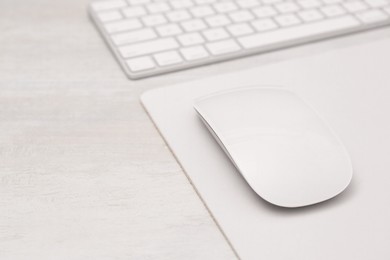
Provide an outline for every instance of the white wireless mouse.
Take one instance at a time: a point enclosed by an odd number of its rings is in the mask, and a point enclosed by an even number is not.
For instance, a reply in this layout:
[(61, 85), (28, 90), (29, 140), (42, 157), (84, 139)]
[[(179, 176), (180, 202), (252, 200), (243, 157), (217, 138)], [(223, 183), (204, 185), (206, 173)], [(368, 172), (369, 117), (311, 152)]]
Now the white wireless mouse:
[(256, 193), (265, 200), (273, 204), (284, 207), (300, 207), (318, 203), (329, 199), (341, 193), (350, 183), (352, 176), (352, 165), (348, 154), (344, 146), (332, 130), (317, 113), (293, 92), (279, 87), (249, 87), (218, 93), (196, 100), (194, 107), (207, 127), (214, 136), (241, 174)]

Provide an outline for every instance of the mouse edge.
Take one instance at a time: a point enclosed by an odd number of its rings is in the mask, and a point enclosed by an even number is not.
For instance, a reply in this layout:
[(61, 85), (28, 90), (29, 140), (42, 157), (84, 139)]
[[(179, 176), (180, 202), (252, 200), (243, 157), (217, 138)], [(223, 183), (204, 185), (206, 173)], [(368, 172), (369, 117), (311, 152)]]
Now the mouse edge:
[(267, 90), (265, 89), (274, 90), (279, 90), (294, 93), (293, 91), (284, 86), (280, 85), (249, 85), (247, 86), (237, 87), (229, 89), (221, 90), (196, 98), (195, 97), (194, 103), (194, 107), (201, 102), (210, 98), (217, 96), (223, 96), (223, 95), (232, 93), (237, 92), (242, 92), (248, 90)]

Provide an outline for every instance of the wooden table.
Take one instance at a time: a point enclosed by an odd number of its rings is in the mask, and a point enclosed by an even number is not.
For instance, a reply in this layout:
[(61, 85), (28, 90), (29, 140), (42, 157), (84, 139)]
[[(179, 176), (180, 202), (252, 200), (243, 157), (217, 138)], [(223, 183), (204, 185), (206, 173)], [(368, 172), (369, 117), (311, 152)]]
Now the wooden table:
[(144, 90), (214, 74), (216, 69), (205, 68), (138, 81), (131, 81), (127, 79), (87, 16), (87, 0), (43, 0), (29, 1), (1, 0), (0, 5), (0, 259), (84, 259), (236, 259), (235, 254), (187, 179), (140, 104), (139, 96)]
[(271, 53), (137, 81), (127, 79), (89, 19), (86, 10), (88, 0), (40, 0), (30, 1), (0, 0), (0, 259), (34, 259), (79, 260), (94, 259), (236, 259), (236, 255), (198, 196), (138, 101), (140, 94), (149, 89), (239, 70), (287, 59), (328, 51), (334, 47), (354, 45), (380, 37), (376, 32)]

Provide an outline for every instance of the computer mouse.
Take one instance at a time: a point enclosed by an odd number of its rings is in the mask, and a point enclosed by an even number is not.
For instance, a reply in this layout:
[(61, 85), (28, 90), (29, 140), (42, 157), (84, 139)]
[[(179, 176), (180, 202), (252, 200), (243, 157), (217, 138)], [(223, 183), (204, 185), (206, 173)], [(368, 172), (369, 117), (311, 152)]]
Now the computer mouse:
[(334, 132), (318, 113), (301, 98), (293, 92), (283, 87), (247, 87), (217, 93), (197, 99), (193, 105), (202, 120), (252, 189), (262, 198), (270, 203), (278, 206), (291, 208), (312, 205), (329, 199), (341, 193), (349, 184), (352, 178), (352, 164), (346, 149)]

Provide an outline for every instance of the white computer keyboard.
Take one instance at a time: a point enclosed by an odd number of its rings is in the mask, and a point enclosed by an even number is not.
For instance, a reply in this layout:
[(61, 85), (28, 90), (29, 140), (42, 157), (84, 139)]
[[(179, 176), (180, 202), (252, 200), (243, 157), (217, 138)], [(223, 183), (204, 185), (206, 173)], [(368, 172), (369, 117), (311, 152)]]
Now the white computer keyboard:
[(92, 18), (126, 73), (130, 78), (135, 79), (240, 57), (301, 43), (368, 29), (390, 24), (390, 0), (100, 0), (91, 3), (89, 10)]

